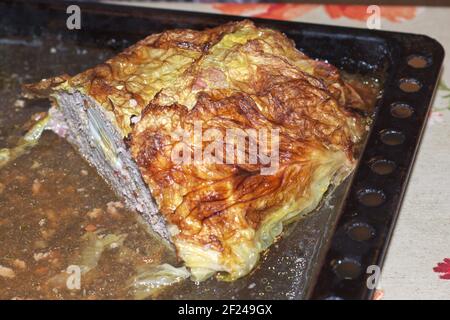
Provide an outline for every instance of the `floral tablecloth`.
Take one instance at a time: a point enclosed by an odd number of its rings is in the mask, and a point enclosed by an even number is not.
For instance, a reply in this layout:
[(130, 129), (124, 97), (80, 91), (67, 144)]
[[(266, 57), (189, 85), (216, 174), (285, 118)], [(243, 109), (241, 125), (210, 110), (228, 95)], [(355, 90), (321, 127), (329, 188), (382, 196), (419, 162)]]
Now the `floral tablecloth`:
[[(450, 68), (446, 67), (450, 62), (450, 7), (380, 6), (381, 29), (426, 34), (436, 39), (443, 45), (447, 52), (442, 76), (416, 162), (382, 273), (380, 284), (376, 297), (382, 299), (450, 299), (450, 141)], [(193, 11), (198, 11), (287, 20), (365, 28), (368, 15), (366, 6), (299, 4), (245, 4), (165, 3), (120, 1), (127, 4)]]

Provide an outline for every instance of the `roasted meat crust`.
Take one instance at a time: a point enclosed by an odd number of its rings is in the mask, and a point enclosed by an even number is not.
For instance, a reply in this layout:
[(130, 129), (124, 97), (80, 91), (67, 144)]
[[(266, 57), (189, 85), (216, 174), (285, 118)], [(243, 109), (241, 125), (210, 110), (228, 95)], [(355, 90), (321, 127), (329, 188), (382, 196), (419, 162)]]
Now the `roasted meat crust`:
[[(241, 38), (228, 34), (202, 54), (172, 86), (161, 90), (144, 110), (131, 135), (131, 152), (169, 225), (177, 227), (171, 238), (179, 250), (184, 250), (186, 244), (219, 252), (221, 267), (215, 271), (226, 271), (232, 279), (247, 273), (238, 267), (244, 264), (236, 247), (243, 243), (256, 247), (257, 253), (268, 246), (260, 243), (264, 237), (270, 244), (279, 233), (279, 229), (272, 235), (263, 234), (264, 225), (279, 214), (278, 222), (290, 219), (297, 214), (306, 213), (313, 209), (332, 181), (339, 182), (354, 166), (353, 148), (363, 134), (365, 121), (355, 110), (364, 109), (365, 103), (354, 89), (342, 80), (337, 69), (326, 63), (310, 59), (295, 49), (292, 42), (279, 33), (269, 30), (259, 29), (247, 23), (235, 32), (244, 34)], [(193, 155), (191, 163), (175, 164), (171, 156), (181, 140), (172, 133), (179, 131), (193, 133), (196, 125), (200, 125), (203, 135), (210, 130), (217, 130), (220, 137), (225, 137), (227, 130), (279, 130), (279, 167), (273, 175), (261, 175), (262, 163), (226, 164), (196, 162)], [(199, 147), (203, 153), (208, 150), (210, 141), (205, 141), (199, 146), (191, 134), (186, 147), (191, 150)], [(192, 268), (194, 262), (179, 252)], [(321, 174), (328, 175), (324, 184)], [(226, 154), (226, 146), (222, 146), (222, 154)]]
[[(173, 30), (149, 36), (103, 64), (71, 78), (66, 76), (43, 81), (25, 88), (32, 95), (48, 95), (61, 90), (83, 92), (113, 114), (116, 124), (167, 222), (171, 237), (179, 255), (191, 269), (195, 279), (201, 280), (218, 271), (224, 271), (229, 279), (235, 279), (248, 273), (257, 262), (260, 252), (267, 248), (281, 233), (283, 223), (312, 211), (317, 205), (330, 184), (340, 182), (353, 168), (355, 162), (353, 150), (365, 132), (366, 120), (356, 111), (366, 109), (367, 104), (358, 93), (362, 88), (356, 88), (341, 78), (339, 70), (327, 63), (311, 59), (296, 49), (293, 42), (277, 31), (256, 27), (251, 21), (245, 20), (202, 31)], [(210, 163), (206, 162), (174, 163), (172, 154), (181, 141), (173, 133), (181, 130), (192, 133), (196, 125), (201, 125), (202, 134), (214, 129), (216, 135), (225, 136), (228, 129), (279, 131), (279, 165), (271, 175), (260, 174), (267, 164), (259, 160), (255, 163)], [(198, 142), (191, 136), (182, 144), (189, 149), (200, 149), (202, 154), (209, 151), (209, 141)], [(214, 157), (227, 150), (218, 147), (212, 153)], [(245, 157), (250, 157), (246, 149)]]
[[(293, 200), (308, 197), (311, 173), (326, 161), (316, 161), (321, 153), (342, 152), (344, 158), (352, 144), (349, 133), (350, 130), (341, 111), (331, 106), (325, 107), (310, 113), (301, 106), (302, 100), (298, 99), (292, 104), (281, 102), (290, 93), (289, 86), (294, 86), (298, 93), (305, 88), (295, 82), (286, 84), (286, 91), (276, 89), (263, 96), (253, 98), (247, 94), (237, 93), (225, 98), (201, 94), (194, 108), (190, 110), (181, 105), (166, 106), (150, 105), (144, 111), (142, 120), (138, 123), (132, 135), (131, 150), (152, 193), (169, 222), (176, 225), (182, 231), (176, 236), (191, 241), (197, 241), (202, 245), (212, 244), (219, 250), (224, 250), (220, 240), (239, 229), (249, 227), (256, 230), (267, 215)], [(174, 163), (171, 158), (174, 147), (181, 141), (173, 133), (181, 129), (186, 132), (194, 132), (194, 126), (200, 123), (204, 137), (209, 129), (219, 130), (223, 138), (230, 129), (244, 130), (265, 128), (268, 132), (280, 128), (279, 157), (280, 161), (279, 168), (274, 175), (261, 175), (260, 170), (265, 165), (260, 162), (255, 164), (239, 163), (234, 159), (232, 164), (221, 164), (195, 163), (192, 156), (192, 163), (187, 165)], [(211, 141), (202, 141), (201, 150), (203, 154)], [(195, 149), (194, 137), (190, 136), (188, 148)], [(262, 109), (258, 107), (254, 100), (267, 101)], [(274, 100), (278, 100), (276, 114), (270, 104)], [(245, 156), (248, 160), (248, 147)], [(224, 145), (221, 152), (226, 153)], [(349, 158), (349, 166), (353, 158)]]

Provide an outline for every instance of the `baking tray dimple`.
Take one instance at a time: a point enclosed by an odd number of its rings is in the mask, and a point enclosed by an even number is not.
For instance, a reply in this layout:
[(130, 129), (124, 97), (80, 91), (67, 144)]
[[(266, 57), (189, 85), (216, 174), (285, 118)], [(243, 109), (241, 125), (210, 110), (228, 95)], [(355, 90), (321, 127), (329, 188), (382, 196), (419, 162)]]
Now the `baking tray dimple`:
[[(425, 36), (329, 26), (258, 19), (252, 19), (259, 25), (278, 29), (295, 41), (297, 47), (310, 56), (328, 61), (347, 72), (383, 78), (382, 96), (377, 102), (374, 120), (357, 168), (353, 175), (326, 197), (320, 209), (286, 228), (282, 239), (272, 246), (259, 265), (250, 275), (231, 283), (212, 280), (199, 284), (187, 281), (163, 292), (158, 298), (205, 299), (299, 299), (309, 298), (326, 299), (370, 299), (374, 291), (366, 286), (367, 266), (374, 265), (381, 266), (399, 210), (402, 198), (424, 126), (444, 55), (442, 47), (435, 41)], [(15, 131), (15, 124), (24, 122), (32, 112), (46, 110), (45, 101), (38, 102), (21, 113), (10, 113), (8, 109), (19, 94), (19, 84), (64, 73), (75, 74), (99, 63), (147, 35), (173, 28), (185, 28), (202, 29), (242, 18), (238, 17), (121, 6), (79, 3), (82, 14), (82, 30), (67, 30), (66, 25), (66, 9), (69, 3), (37, 1), (29, 2), (5, 1), (0, 4), (0, 76), (1, 144), (5, 143), (6, 136)], [(426, 61), (424, 67), (416, 68), (410, 65), (414, 56)], [(419, 83), (417, 92), (403, 92), (400, 87), (411, 91)], [(50, 152), (58, 153), (58, 142)], [(56, 49), (57, 55), (48, 54)]]

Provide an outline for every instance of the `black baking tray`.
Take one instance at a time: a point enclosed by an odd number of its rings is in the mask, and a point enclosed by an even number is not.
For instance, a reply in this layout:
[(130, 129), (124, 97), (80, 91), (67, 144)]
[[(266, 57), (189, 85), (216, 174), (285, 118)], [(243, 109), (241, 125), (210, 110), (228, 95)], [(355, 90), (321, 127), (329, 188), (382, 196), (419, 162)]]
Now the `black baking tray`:
[[(347, 72), (383, 76), (383, 93), (376, 105), (374, 120), (358, 165), (353, 175), (330, 195), (323, 206), (314, 213), (287, 228), (282, 239), (274, 245), (253, 273), (232, 283), (209, 280), (201, 284), (185, 283), (174, 292), (169, 291), (160, 298), (195, 299), (372, 299), (374, 288), (367, 285), (369, 265), (382, 266), (425, 124), (443, 60), (444, 50), (438, 42), (424, 35), (420, 35), (261, 19), (251, 19), (258, 25), (279, 30), (295, 41), (297, 47), (311, 57), (325, 60)], [(80, 2), (82, 21), (81, 30), (68, 30), (66, 26), (66, 8), (75, 2), (19, 1), (2, 1), (0, 5), (0, 47), (2, 54), (0, 64), (0, 75), (27, 73), (24, 83), (63, 73), (75, 74), (102, 61), (149, 34), (173, 28), (187, 28), (200, 29), (242, 19), (241, 17)], [(408, 63), (413, 56), (426, 63), (424, 68), (415, 68)], [(49, 59), (48, 49), (53, 46), (58, 48), (59, 56)], [(23, 45), (26, 54), (21, 56), (11, 49)], [(407, 89), (416, 86), (417, 92), (406, 92), (400, 88), (406, 84)], [(86, 52), (73, 58), (73, 50)], [(6, 106), (0, 105), (0, 112), (6, 112)]]

